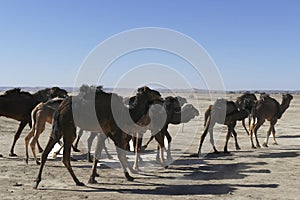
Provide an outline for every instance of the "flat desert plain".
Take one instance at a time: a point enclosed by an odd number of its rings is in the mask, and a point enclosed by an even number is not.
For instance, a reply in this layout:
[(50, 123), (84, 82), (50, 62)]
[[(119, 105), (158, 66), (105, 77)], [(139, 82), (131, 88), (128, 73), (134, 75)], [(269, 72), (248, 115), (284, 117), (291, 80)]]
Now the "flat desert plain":
[[(231, 138), (228, 147), (231, 154), (211, 154), (212, 149), (209, 143), (209, 136), (207, 136), (201, 157), (190, 156), (198, 151), (200, 135), (203, 131), (203, 114), (211, 102), (208, 94), (197, 94), (187, 100), (199, 109), (200, 115), (184, 125), (170, 126), (169, 131), (173, 137), (172, 150), (173, 160), (168, 169), (164, 169), (155, 161), (156, 147), (156, 142), (152, 141), (146, 152), (141, 156), (144, 160), (141, 166), (139, 174), (133, 174), (135, 181), (130, 183), (125, 180), (116, 155), (112, 140), (108, 140), (106, 144), (109, 151), (113, 156), (112, 160), (107, 159), (105, 153), (102, 153), (102, 159), (97, 171), (101, 176), (96, 178), (97, 184), (87, 184), (92, 164), (86, 161), (87, 148), (86, 143), (89, 133), (84, 134), (79, 144), (80, 153), (72, 152), (72, 156), (79, 161), (72, 161), (73, 168), (77, 177), (87, 185), (83, 187), (77, 187), (61, 161), (61, 156), (55, 159), (50, 156), (46, 164), (40, 185), (38, 189), (33, 189), (34, 181), (37, 175), (39, 167), (33, 161), (31, 152), (28, 166), (24, 161), (25, 148), (24, 139), (30, 128), (26, 127), (16, 145), (15, 152), (19, 156), (14, 158), (8, 156), (9, 151), (18, 122), (4, 117), (0, 117), (0, 152), (3, 156), (0, 160), (0, 199), (22, 199), (26, 200), (41, 199), (148, 199), (271, 199), (300, 199), (300, 126), (299, 122), (300, 112), (300, 96), (295, 94), (290, 106), (276, 125), (278, 145), (272, 145), (273, 141), (270, 137), (269, 148), (251, 149), (249, 137), (239, 121), (236, 129), (241, 150), (235, 150), (233, 137)], [(215, 139), (218, 150), (222, 151), (225, 141), (226, 127), (217, 125)], [(265, 139), (268, 126), (267, 121), (259, 130), (258, 135), (261, 145)], [(46, 129), (40, 139), (41, 146), (45, 146), (49, 136), (51, 126), (47, 125)], [(235, 100), (238, 94), (229, 94), (228, 99)], [(133, 162), (133, 153), (128, 153), (129, 162)], [(270, 95), (281, 102), (281, 95)], [(149, 137), (150, 133), (146, 133), (144, 137)]]

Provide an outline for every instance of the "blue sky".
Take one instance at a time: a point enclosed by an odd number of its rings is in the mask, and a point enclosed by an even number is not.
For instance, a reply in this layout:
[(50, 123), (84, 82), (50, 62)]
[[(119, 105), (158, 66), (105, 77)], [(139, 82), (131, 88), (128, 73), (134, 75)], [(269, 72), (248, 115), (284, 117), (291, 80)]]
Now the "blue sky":
[[(69, 1), (30, 1), (0, 0), (0, 86), (73, 86), (80, 66), (89, 53), (100, 43), (111, 36), (120, 32), (135, 28), (148, 27), (160, 27), (176, 30), (192, 38), (204, 47), (216, 64), (223, 79), (225, 88), (229, 90), (252, 89), (278, 89), (291, 90), (300, 89), (300, 1), (286, 0), (260, 0), (242, 1), (238, 0), (218, 1), (204, 1), (200, 0), (190, 1), (177, 0), (167, 1), (107, 1), (81, 1), (77, 0)], [(165, 54), (155, 57), (156, 53), (145, 51), (143, 55), (145, 63), (151, 62), (161, 62), (170, 66), (178, 64), (175, 68), (188, 76), (189, 67), (184, 65), (184, 62), (164, 62), (171, 57)], [(108, 87), (113, 85), (109, 80), (117, 79), (116, 73), (121, 64), (108, 74), (103, 84)], [(191, 74), (189, 78), (193, 87), (203, 88), (203, 80), (199, 81)], [(133, 63), (127, 59), (141, 59), (136, 63), (143, 64), (140, 54), (122, 60), (122, 65)]]

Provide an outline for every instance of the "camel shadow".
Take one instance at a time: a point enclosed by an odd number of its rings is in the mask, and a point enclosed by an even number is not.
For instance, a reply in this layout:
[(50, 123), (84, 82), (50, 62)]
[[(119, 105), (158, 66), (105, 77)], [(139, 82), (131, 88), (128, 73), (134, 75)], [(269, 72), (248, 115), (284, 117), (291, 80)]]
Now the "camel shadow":
[(258, 158), (279, 158), (294, 157), (298, 157), (299, 155), (299, 153), (295, 152), (290, 152), (286, 151), (286, 152), (270, 153), (265, 153), (258, 155)]

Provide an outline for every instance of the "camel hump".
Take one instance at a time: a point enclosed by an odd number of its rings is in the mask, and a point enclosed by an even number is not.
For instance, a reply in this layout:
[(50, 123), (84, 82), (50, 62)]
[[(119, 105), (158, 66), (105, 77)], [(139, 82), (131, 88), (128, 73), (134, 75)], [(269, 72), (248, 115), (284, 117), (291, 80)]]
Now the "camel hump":
[(20, 95), (24, 94), (22, 95), (27, 95), (31, 96), (32, 95), (28, 92), (21, 91), (21, 88), (15, 88), (5, 91), (4, 96), (9, 96)]

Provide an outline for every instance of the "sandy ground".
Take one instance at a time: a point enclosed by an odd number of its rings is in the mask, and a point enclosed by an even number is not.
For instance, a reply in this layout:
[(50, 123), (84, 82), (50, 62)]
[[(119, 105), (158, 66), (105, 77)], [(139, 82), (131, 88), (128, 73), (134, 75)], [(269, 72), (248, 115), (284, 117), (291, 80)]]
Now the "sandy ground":
[[(200, 95), (196, 98), (188, 100), (200, 109), (201, 115), (183, 126), (170, 126), (170, 132), (174, 140), (172, 148), (174, 162), (170, 164), (168, 169), (161, 168), (155, 161), (155, 153), (156, 145), (153, 141), (146, 154), (142, 156), (145, 162), (141, 167), (141, 173), (132, 175), (136, 178), (134, 182), (125, 181), (111, 140), (106, 144), (114, 159), (109, 161), (103, 152), (103, 159), (97, 172), (101, 175), (97, 178), (98, 184), (87, 184), (91, 168), (91, 163), (87, 163), (85, 158), (87, 150), (86, 146), (87, 132), (83, 137), (79, 145), (81, 153), (72, 153), (79, 161), (72, 162), (74, 171), (80, 180), (86, 183), (86, 187), (76, 187), (66, 169), (60, 161), (60, 158), (54, 159), (49, 158), (43, 173), (42, 181), (38, 190), (32, 189), (39, 168), (32, 159), (27, 166), (24, 161), (24, 138), (29, 130), (27, 126), (16, 145), (15, 151), (19, 156), (11, 159), (8, 154), (18, 122), (4, 117), (0, 117), (0, 152), (3, 156), (0, 160), (0, 199), (23, 199), (27, 200), (42, 199), (175, 199), (299, 199), (300, 193), (300, 126), (299, 122), (300, 102), (300, 95), (295, 95), (290, 107), (276, 126), (279, 145), (272, 145), (272, 137), (269, 148), (251, 149), (249, 138), (239, 122), (236, 128), (238, 135), (238, 140), (242, 149), (238, 152), (234, 148), (233, 138), (230, 141), (229, 146), (230, 154), (205, 154), (200, 158), (189, 156), (197, 152), (199, 139), (203, 129), (203, 114), (210, 102), (207, 95)], [(222, 131), (219, 136), (215, 136), (218, 150), (222, 150), (224, 145), (226, 131), (222, 126), (218, 126)], [(263, 143), (268, 126), (267, 122), (259, 131), (259, 141)], [(41, 143), (44, 147), (49, 136), (50, 126), (47, 126), (46, 130), (41, 137)], [(207, 138), (203, 151), (208, 153), (211, 149)], [(129, 152), (128, 159), (133, 162), (133, 155)], [(277, 99), (281, 102), (281, 95), (272, 95)], [(231, 94), (228, 98), (234, 100), (237, 95)]]

